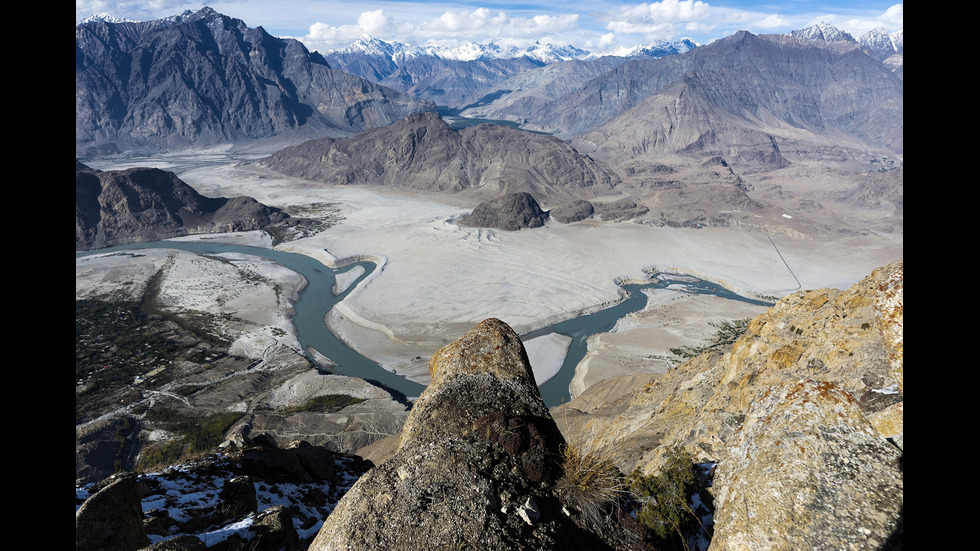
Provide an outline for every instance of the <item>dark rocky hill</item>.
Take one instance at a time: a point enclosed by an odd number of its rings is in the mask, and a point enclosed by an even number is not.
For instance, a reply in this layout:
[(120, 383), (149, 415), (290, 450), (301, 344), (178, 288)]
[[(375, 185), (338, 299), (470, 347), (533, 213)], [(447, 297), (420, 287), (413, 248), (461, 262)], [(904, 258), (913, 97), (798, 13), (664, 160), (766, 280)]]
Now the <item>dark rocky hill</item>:
[(262, 205), (250, 197), (210, 198), (201, 195), (171, 172), (153, 168), (134, 168), (117, 171), (97, 171), (76, 161), (76, 250), (86, 250), (121, 244), (156, 240), (197, 233), (213, 233), (255, 230), (275, 225), (299, 222), (278, 209)]
[(541, 209), (538, 203), (531, 194), (524, 192), (505, 195), (501, 197), (480, 203), (471, 214), (459, 220), (459, 224), (467, 226), (493, 228), (512, 231), (543, 226), (549, 218), (549, 214)]
[(330, 184), (370, 184), (431, 191), (459, 191), (476, 189), (494, 197), (502, 193), (528, 191), (540, 196), (555, 194), (592, 194), (609, 190), (619, 183), (619, 177), (610, 169), (574, 149), (570, 144), (552, 136), (538, 134), (504, 126), (483, 124), (457, 131), (452, 129), (436, 113), (423, 113), (410, 116), (387, 127), (367, 131), (353, 138), (322, 138), (281, 150), (261, 162), (280, 173)]
[(319, 54), (309, 52), (299, 41), (273, 37), (260, 28), (249, 28), (240, 20), (221, 15), (208, 7), (200, 11), (149, 22), (110, 23), (99, 21), (76, 26), (76, 153), (137, 149), (160, 150), (292, 136), (335, 135), (351, 135), (364, 129), (386, 125), (411, 113), (436, 109), (434, 105), (331, 68)]

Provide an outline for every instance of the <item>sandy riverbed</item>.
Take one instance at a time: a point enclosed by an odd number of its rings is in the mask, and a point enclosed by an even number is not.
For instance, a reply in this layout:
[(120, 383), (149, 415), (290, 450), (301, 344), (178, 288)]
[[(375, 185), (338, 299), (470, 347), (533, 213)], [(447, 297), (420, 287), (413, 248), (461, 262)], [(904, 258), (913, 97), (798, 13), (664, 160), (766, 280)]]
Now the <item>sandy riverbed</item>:
[[(165, 161), (180, 170), (177, 175), (207, 196), (251, 195), (261, 202), (280, 207), (327, 204), (339, 209), (343, 220), (315, 236), (289, 243), (287, 249), (333, 259), (366, 255), (384, 259), (380, 270), (364, 282), (327, 317), (331, 329), (360, 352), (399, 374), (426, 384), (428, 356), (487, 317), (498, 317), (522, 334), (612, 303), (621, 299), (620, 279), (646, 279), (648, 269), (673, 270), (699, 275), (744, 294), (780, 297), (802, 288), (847, 287), (879, 266), (903, 256), (902, 235), (822, 235), (803, 237), (794, 234), (732, 228), (678, 229), (639, 224), (587, 221), (565, 225), (552, 222), (542, 228), (515, 232), (459, 227), (453, 221), (473, 208), (436, 196), (415, 196), (360, 187), (324, 187), (272, 174), (255, 165), (242, 166), (211, 160), (207, 163)], [(579, 390), (612, 374), (661, 369), (660, 363), (637, 359), (657, 355), (668, 347), (700, 342), (719, 320), (744, 318), (753, 312), (719, 299), (676, 300), (665, 294), (650, 301), (645, 311), (622, 321), (612, 333), (595, 337), (574, 384)], [(555, 360), (566, 346), (559, 337), (549, 337), (526, 343), (542, 379), (555, 369)], [(244, 238), (261, 241), (261, 234)], [(119, 168), (109, 164), (95, 168)]]

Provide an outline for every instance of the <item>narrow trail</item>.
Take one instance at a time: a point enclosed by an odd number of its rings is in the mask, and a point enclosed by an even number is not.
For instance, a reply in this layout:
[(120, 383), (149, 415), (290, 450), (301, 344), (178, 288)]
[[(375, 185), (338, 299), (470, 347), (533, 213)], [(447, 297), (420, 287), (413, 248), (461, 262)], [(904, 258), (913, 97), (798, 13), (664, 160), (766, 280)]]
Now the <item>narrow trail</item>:
[(767, 234), (767, 237), (772, 245), (774, 249), (786, 268), (793, 277), (797, 284), (797, 288), (787, 289), (781, 291), (796, 291), (802, 289), (802, 286), (798, 278), (793, 271), (785, 259), (772, 239), (770, 235)]

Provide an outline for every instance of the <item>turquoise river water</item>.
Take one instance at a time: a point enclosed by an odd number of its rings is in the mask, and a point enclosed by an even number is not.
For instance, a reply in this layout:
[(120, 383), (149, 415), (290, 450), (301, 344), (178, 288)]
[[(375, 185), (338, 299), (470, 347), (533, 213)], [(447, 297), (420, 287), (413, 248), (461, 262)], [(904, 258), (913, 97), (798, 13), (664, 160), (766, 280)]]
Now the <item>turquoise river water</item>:
[[(134, 244), (76, 253), (76, 257), (117, 251), (153, 248), (168, 248), (185, 250), (204, 255), (235, 253), (264, 257), (279, 263), (301, 274), (308, 282), (295, 306), (295, 323), (299, 340), (304, 349), (313, 348), (339, 365), (334, 370), (340, 373), (372, 381), (411, 398), (419, 396), (424, 386), (389, 372), (372, 360), (351, 349), (328, 329), (324, 321), (327, 312), (346, 297), (366, 277), (377, 267), (373, 262), (361, 262), (338, 269), (331, 269), (312, 257), (265, 248), (204, 242), (163, 241), (148, 243)], [(569, 385), (577, 365), (587, 352), (587, 338), (593, 334), (609, 331), (620, 318), (645, 307), (648, 298), (642, 291), (649, 288), (658, 289), (680, 285), (685, 292), (706, 294), (768, 306), (770, 303), (740, 296), (716, 284), (690, 277), (667, 274), (654, 274), (657, 280), (653, 283), (624, 285), (628, 298), (605, 309), (552, 325), (521, 337), (526, 340), (552, 331), (572, 338), (563, 365), (557, 374), (540, 386), (541, 395), (548, 406), (553, 407), (569, 400)], [(357, 265), (365, 266), (365, 272), (341, 294), (334, 296), (333, 289), (336, 275), (352, 269)]]

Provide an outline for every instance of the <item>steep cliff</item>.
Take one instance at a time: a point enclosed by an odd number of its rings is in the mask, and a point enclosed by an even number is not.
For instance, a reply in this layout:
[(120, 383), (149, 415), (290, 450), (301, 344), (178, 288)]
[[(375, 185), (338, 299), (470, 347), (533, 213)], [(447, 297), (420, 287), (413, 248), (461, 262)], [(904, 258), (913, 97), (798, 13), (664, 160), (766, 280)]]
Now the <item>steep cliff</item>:
[(710, 549), (891, 549), (901, 547), (903, 524), (903, 261), (880, 268), (847, 290), (825, 289), (798, 292), (785, 298), (752, 322), (728, 352), (703, 353), (660, 377), (626, 381), (611, 379), (598, 384), (552, 413), (572, 432), (589, 420), (611, 426), (622, 469), (654, 473), (663, 463), (665, 450), (676, 445), (691, 453), (697, 461), (718, 464), (711, 491), (715, 504), (715, 536)]

